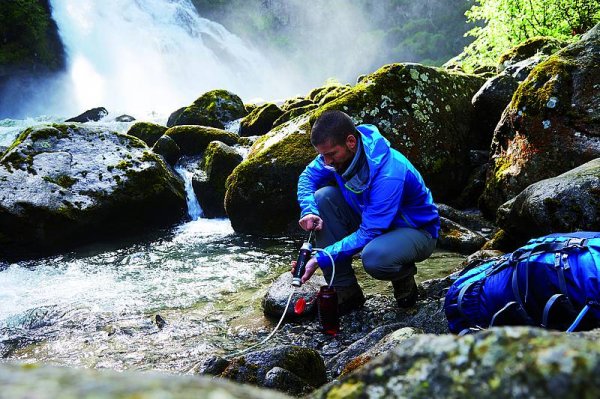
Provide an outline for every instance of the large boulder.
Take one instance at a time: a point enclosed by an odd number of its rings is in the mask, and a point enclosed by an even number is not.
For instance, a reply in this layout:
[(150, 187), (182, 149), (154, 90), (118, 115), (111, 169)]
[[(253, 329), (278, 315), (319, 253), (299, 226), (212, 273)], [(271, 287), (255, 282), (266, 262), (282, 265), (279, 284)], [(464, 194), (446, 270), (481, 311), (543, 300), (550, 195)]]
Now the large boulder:
[(155, 153), (161, 155), (170, 166), (174, 166), (177, 162), (181, 155), (181, 150), (174, 140), (170, 136), (162, 135), (156, 142), (153, 146), (152, 149)]
[(185, 125), (183, 126), (176, 126), (168, 129), (164, 134), (173, 139), (180, 149), (183, 155), (198, 155), (203, 153), (211, 141), (220, 141), (228, 145), (235, 145), (238, 141), (238, 135), (219, 129), (203, 126)]
[(312, 398), (358, 397), (381, 398), (400, 397), (407, 398), (462, 398), (469, 397), (502, 398), (520, 398), (547, 397), (566, 398), (597, 397), (600, 393), (600, 343), (593, 337), (568, 335), (539, 329), (506, 327), (491, 329), (477, 334), (460, 337), (448, 335), (418, 335), (402, 342), (394, 349), (352, 373), (330, 384), (313, 394)]
[(495, 131), (491, 149), (492, 166), (488, 174), (485, 190), (480, 200), (480, 207), (489, 216), (493, 216), (499, 206), (519, 193), (532, 183), (555, 176), (600, 156), (600, 91), (596, 89), (600, 84), (600, 24), (590, 31), (578, 42), (563, 49), (535, 67), (524, 82), (519, 86)]
[(157, 124), (149, 122), (137, 122), (131, 126), (127, 132), (127, 134), (138, 138), (145, 142), (149, 147), (153, 147), (158, 140), (166, 131), (167, 127)]
[(552, 37), (544, 36), (535, 36), (537, 37), (530, 38), (505, 52), (499, 58), (497, 67), (498, 71), (503, 71), (511, 66), (533, 57), (546, 55), (547, 56), (551, 55), (567, 45), (567, 42)]
[(239, 134), (242, 136), (251, 136), (262, 135), (270, 131), (274, 123), (284, 112), (276, 105), (272, 103), (267, 103), (256, 108), (251, 112), (241, 121)]
[(310, 125), (325, 110), (334, 109), (343, 110), (351, 116), (355, 123), (371, 123), (376, 125), (393, 146), (403, 152), (422, 173), (436, 200), (443, 200), (459, 193), (466, 182), (470, 172), (469, 149), (474, 140), (469, 131), (472, 116), (470, 99), (485, 80), (479, 77), (455, 73), (414, 64), (391, 64), (362, 79), (359, 84), (327, 104), (278, 126), (255, 143), (248, 158), (234, 170), (227, 184), (226, 209), (235, 231), (254, 234), (273, 235), (296, 229), (299, 212), (296, 196), (298, 176), (316, 154), (310, 143)]
[(350, 115), (357, 124), (367, 123), (374, 124), (396, 149), (403, 153), (420, 171), (437, 201), (445, 201), (458, 195), (465, 184), (471, 170), (469, 162), (469, 150), (475, 148), (482, 139), (471, 134), (470, 128), (473, 116), (472, 97), (486, 80), (477, 76), (451, 72), (441, 69), (415, 64), (390, 64), (365, 77), (350, 90), (324, 105), (310, 115), (312, 123), (322, 112), (333, 109), (341, 110)]
[(263, 235), (275, 235), (296, 230), (300, 210), (297, 203), (296, 194), (298, 177), (305, 167), (315, 156), (316, 152), (310, 143), (308, 116), (291, 121), (274, 129), (266, 135), (260, 137), (252, 147), (248, 158), (235, 168), (226, 182), (225, 208), (234, 229), (239, 232)]
[(224, 207), (225, 189), (226, 180), (236, 166), (242, 162), (242, 156), (233, 148), (219, 141), (214, 141), (209, 144), (204, 153), (202, 165), (205, 173), (201, 175), (194, 175), (193, 184), (194, 191), (203, 211), (205, 218), (222, 217), (226, 216)]
[(119, 372), (111, 370), (96, 370), (80, 368), (69, 368), (38, 364), (2, 363), (0, 367), (0, 383), (3, 397), (19, 399), (32, 398), (79, 398), (83, 399), (118, 398), (160, 398), (183, 399), (187, 398), (254, 399), (281, 399), (290, 397), (274, 391), (246, 386), (223, 380), (213, 379), (207, 377), (176, 375), (169, 373), (136, 372), (130, 371)]
[(83, 123), (93, 121), (98, 121), (108, 115), (108, 111), (103, 107), (98, 107), (87, 110), (79, 115), (68, 119), (64, 122), (76, 122)]
[(0, 159), (0, 256), (12, 259), (52, 252), (97, 239), (110, 239), (126, 233), (145, 230), (154, 225), (164, 226), (178, 221), (185, 213), (185, 196), (182, 183), (170, 170), (161, 158), (149, 150), (145, 144), (137, 138), (101, 129), (86, 128), (74, 125), (55, 125), (31, 128), (24, 131)]
[(170, 117), (167, 126), (170, 127), (180, 125), (198, 125), (214, 127), (220, 129), (224, 129), (225, 124), (243, 117), (247, 114), (246, 110), (242, 101), (237, 95), (225, 90), (214, 90), (205, 93), (197, 99), (188, 107), (175, 111)]
[(555, 232), (566, 232), (582, 230), (595, 231), (600, 230), (600, 157), (556, 177), (540, 181), (529, 186), (516, 197), (504, 204), (498, 211), (498, 225), (508, 233), (518, 237), (529, 238), (549, 234)]

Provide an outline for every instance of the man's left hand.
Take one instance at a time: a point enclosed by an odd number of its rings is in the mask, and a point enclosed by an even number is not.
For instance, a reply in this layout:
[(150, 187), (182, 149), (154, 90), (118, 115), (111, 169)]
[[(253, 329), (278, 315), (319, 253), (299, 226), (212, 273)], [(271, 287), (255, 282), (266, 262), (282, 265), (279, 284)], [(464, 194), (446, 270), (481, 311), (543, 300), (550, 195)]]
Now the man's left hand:
[(305, 272), (301, 279), (302, 284), (306, 283), (312, 276), (314, 274), (318, 267), (318, 265), (317, 261), (315, 257), (312, 257), (307, 263), (305, 267)]

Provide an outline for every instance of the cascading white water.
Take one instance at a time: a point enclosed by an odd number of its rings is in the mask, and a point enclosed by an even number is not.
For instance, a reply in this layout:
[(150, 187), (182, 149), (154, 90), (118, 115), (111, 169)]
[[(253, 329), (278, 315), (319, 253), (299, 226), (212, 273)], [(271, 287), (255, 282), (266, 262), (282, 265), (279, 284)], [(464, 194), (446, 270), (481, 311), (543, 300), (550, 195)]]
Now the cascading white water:
[(193, 222), (199, 218), (203, 217), (203, 212), (193, 188), (193, 172), (187, 169), (184, 164), (178, 163), (174, 169), (179, 175), (183, 179), (186, 195), (186, 199), (188, 210), (188, 215)]
[(191, 102), (204, 92), (216, 88), (227, 89), (247, 99), (258, 97), (276, 97), (288, 90), (279, 83), (275, 86), (272, 82), (276, 75), (265, 58), (219, 24), (200, 17), (189, 0), (51, 0), (53, 15), (68, 53), (68, 71), (78, 110), (82, 110), (97, 106), (105, 106), (112, 112), (141, 113), (145, 116), (150, 112), (168, 113)]

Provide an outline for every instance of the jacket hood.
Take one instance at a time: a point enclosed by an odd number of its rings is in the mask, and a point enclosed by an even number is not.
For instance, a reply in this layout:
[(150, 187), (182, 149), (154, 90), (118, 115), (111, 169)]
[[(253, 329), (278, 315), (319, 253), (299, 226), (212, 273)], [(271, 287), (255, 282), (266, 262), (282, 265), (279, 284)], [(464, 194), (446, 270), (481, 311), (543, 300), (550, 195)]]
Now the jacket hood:
[(361, 137), (364, 150), (370, 170), (370, 181), (379, 169), (381, 165), (390, 153), (390, 142), (380, 134), (378, 130), (374, 125), (366, 124), (357, 126), (357, 130), (361, 133)]

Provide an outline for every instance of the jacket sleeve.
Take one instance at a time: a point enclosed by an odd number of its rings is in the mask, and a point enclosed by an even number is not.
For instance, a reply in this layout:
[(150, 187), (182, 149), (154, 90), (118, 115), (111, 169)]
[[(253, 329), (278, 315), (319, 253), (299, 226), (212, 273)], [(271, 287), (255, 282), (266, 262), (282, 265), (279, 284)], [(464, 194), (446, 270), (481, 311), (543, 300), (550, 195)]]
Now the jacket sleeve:
[[(369, 201), (362, 213), (362, 220), (358, 230), (329, 246), (324, 249), (329, 253), (335, 262), (349, 258), (363, 249), (369, 242), (389, 229), (397, 214), (401, 203), (402, 194), (404, 186), (404, 178), (396, 177), (391, 178), (380, 179), (374, 183), (369, 192)], [(319, 251), (316, 256), (318, 264), (322, 268), (328, 268), (332, 266), (331, 261), (327, 255)]]
[(334, 171), (324, 164), (320, 155), (319, 155), (306, 167), (299, 177), (298, 184), (297, 196), (301, 212), (300, 218), (308, 214), (320, 215), (316, 203), (314, 193), (320, 188), (324, 186), (334, 177)]

